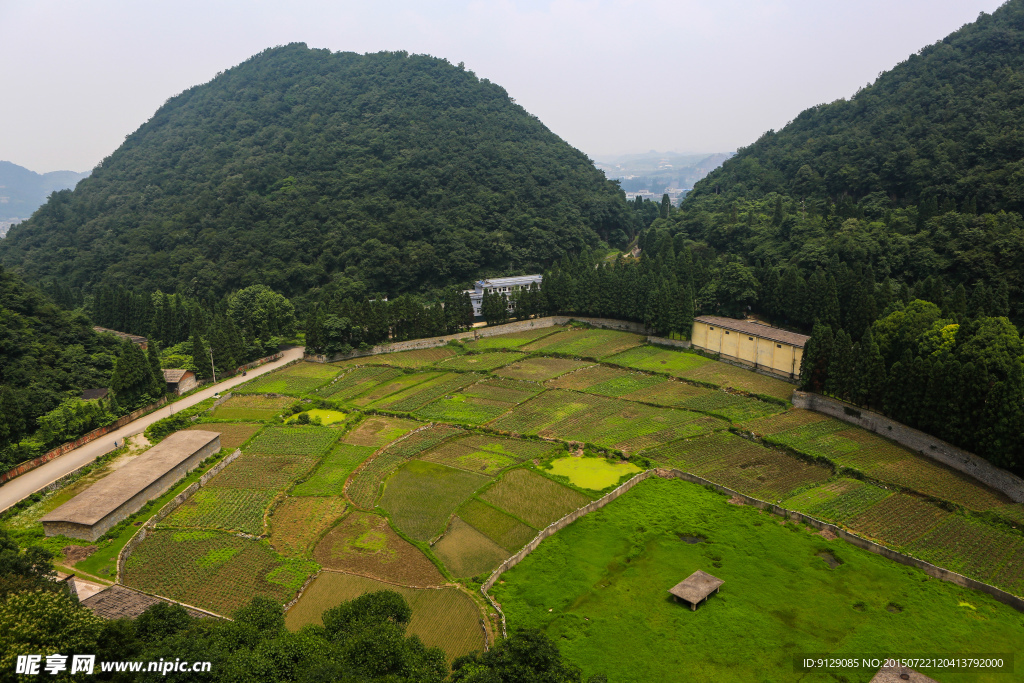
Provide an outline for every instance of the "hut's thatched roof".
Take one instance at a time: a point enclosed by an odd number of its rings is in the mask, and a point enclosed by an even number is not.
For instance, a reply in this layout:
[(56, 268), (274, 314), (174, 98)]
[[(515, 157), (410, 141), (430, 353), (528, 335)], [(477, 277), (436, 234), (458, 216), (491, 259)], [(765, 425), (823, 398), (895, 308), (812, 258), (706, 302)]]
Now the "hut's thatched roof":
[(702, 571), (698, 570), (668, 591), (672, 594), (693, 604), (698, 603), (723, 585), (724, 581)]

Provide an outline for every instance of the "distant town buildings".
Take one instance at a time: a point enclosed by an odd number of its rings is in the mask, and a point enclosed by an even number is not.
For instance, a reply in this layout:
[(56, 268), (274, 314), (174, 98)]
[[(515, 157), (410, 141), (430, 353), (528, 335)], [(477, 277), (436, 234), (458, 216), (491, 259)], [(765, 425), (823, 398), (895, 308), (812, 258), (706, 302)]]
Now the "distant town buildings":
[(465, 290), (469, 295), (471, 300), (475, 317), (480, 317), (482, 313), (482, 300), (485, 291), (495, 294), (511, 297), (512, 293), (518, 290), (529, 289), (532, 284), (536, 283), (539, 289), (543, 278), (541, 274), (530, 275), (488, 279), (477, 281), (473, 290)]
[(661, 192), (653, 192), (649, 190), (644, 190), (633, 192), (625, 192), (625, 197), (627, 201), (634, 201), (637, 197), (641, 197), (645, 200), (660, 202), (664, 194), (668, 194), (671, 203), (675, 206), (683, 199), (690, 190), (670, 187)]

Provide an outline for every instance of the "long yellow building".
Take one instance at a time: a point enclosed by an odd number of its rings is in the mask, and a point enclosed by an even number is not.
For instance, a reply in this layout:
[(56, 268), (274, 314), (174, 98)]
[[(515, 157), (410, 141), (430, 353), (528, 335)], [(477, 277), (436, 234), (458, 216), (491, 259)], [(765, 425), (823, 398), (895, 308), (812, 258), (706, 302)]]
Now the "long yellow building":
[(718, 354), (724, 359), (736, 361), (789, 378), (796, 378), (799, 374), (804, 346), (810, 337), (756, 322), (713, 316), (700, 316), (695, 319), (690, 342), (695, 347)]

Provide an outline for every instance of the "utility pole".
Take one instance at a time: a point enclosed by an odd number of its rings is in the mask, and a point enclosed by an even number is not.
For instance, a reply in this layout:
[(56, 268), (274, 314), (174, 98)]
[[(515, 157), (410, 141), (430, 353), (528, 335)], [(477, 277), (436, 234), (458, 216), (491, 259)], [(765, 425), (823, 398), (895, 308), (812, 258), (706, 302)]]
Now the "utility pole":
[(208, 346), (208, 350), (210, 354), (211, 366), (213, 377), (213, 382), (215, 385), (217, 381), (216, 376), (213, 357), (213, 353), (212, 346)]

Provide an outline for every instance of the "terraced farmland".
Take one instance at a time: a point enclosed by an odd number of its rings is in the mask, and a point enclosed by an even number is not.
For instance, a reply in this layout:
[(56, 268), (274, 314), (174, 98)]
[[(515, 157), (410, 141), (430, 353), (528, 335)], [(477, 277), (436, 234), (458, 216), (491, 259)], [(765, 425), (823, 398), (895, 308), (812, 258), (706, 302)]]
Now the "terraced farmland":
[(484, 376), (474, 373), (445, 373), (392, 395), (375, 401), (368, 406), (372, 408), (398, 412), (412, 412), (441, 397), (456, 393), (461, 389), (480, 380)]
[(287, 497), (273, 511), (269, 519), (271, 545), (282, 557), (305, 558), (314, 543), (342, 515), (346, 508), (345, 499), (334, 497), (303, 497), (299, 498)]
[(506, 556), (511, 556), (536, 536), (537, 530), (527, 525), (504, 512), (475, 498), (466, 502), (457, 512), (458, 517), (487, 537), (506, 551)]
[[(997, 582), (1003, 575), (1003, 565), (1018, 566), (1024, 563), (1024, 538), (1019, 530), (1006, 530), (990, 526), (962, 515), (951, 515), (943, 522), (910, 546), (910, 553), (930, 562), (988, 583)], [(1006, 585), (1007, 589), (1012, 590), (1017, 587)]]
[(399, 377), (404, 373), (398, 368), (370, 366), (372, 367), (357, 367), (349, 370), (329, 383), (316, 390), (317, 395), (328, 397), (338, 400), (343, 400), (351, 398), (367, 391), (371, 388)]
[(261, 536), (264, 532), (264, 513), (276, 495), (276, 491), (263, 489), (248, 489), (213, 487), (208, 486), (200, 489), (163, 521), (163, 526), (236, 531)]
[(856, 479), (840, 478), (821, 486), (802, 493), (784, 501), (784, 507), (807, 513), (822, 520), (847, 525), (850, 521), (891, 495), (892, 491)]
[(267, 454), (296, 455), (307, 455), (317, 457), (324, 455), (338, 438), (340, 433), (336, 430), (325, 427), (281, 426), (270, 426), (263, 431), (249, 444), (248, 451), (252, 453)]
[(523, 346), (522, 350), (530, 352), (541, 352), (575, 356), (600, 360), (628, 349), (639, 346), (646, 341), (645, 337), (635, 334), (610, 330), (577, 328), (579, 329), (566, 329)]
[(882, 540), (885, 544), (895, 548), (906, 547), (945, 520), (951, 514), (936, 505), (924, 501), (917, 497), (901, 493), (897, 493), (883, 499), (849, 521), (849, 526), (864, 535)]
[(432, 550), (454, 576), (462, 578), (468, 578), (490, 573), (508, 557), (509, 553), (475, 528), (456, 516), (451, 521), (443, 537), (432, 546)]
[(484, 640), (480, 611), (470, 597), (457, 588), (419, 590), (395, 586), (359, 576), (334, 572), (322, 572), (311, 584), (297, 603), (286, 613), (285, 624), (291, 630), (297, 630), (308, 624), (322, 625), (321, 615), (328, 609), (366, 593), (384, 590), (393, 590), (401, 593), (412, 609), (412, 616), (405, 635), (417, 635), (427, 647), (440, 647), (446, 654), (449, 661), (461, 655), (483, 650)]
[(383, 354), (368, 357), (362, 360), (366, 364), (386, 365), (403, 368), (412, 368), (416, 369), (426, 367), (457, 355), (459, 351), (451, 347), (441, 347)]
[(508, 472), (479, 496), (482, 500), (539, 529), (546, 526), (567, 514), (590, 502), (588, 498), (580, 493), (526, 469), (516, 469)]
[(496, 370), (494, 374), (512, 379), (542, 382), (579, 369), (593, 365), (591, 362), (559, 358), (535, 357), (526, 359)]
[(343, 496), (345, 483), (349, 475), (363, 462), (376, 451), (373, 447), (339, 444), (323, 460), (313, 473), (307, 479), (296, 486), (291, 493), (295, 496)]
[(468, 435), (464, 437), (450, 439), (422, 455), (421, 459), (486, 475), (493, 475), (501, 470), (529, 459), (540, 458), (563, 449), (561, 445), (547, 442), (516, 439), (508, 439), (482, 435)]
[(379, 382), (372, 380), (367, 382), (365, 391), (355, 394), (345, 401), (350, 404), (361, 408), (419, 385), (439, 377), (441, 373), (432, 371), (413, 373), (403, 373)]
[(394, 525), (413, 540), (427, 541), (441, 534), (452, 513), (475, 491), (489, 482), (488, 477), (458, 469), (420, 460), (413, 460), (404, 465), (386, 482), (385, 489), (379, 501), (379, 506), (388, 511)]
[(313, 557), (323, 567), (365, 576), (403, 585), (423, 587), (444, 585), (446, 581), (435, 565), (418, 549), (393, 531), (384, 517), (354, 510), (325, 535), (313, 551)]
[(335, 366), (301, 362), (286, 367), (281, 370), (264, 374), (233, 390), (238, 393), (271, 393), (292, 395), (297, 396), (302, 394), (309, 393), (326, 384), (341, 372), (341, 368)]
[(508, 365), (524, 357), (524, 353), (508, 352), (490, 352), (486, 353), (468, 354), (450, 358), (437, 364), (437, 368), (449, 370), (478, 371), (484, 372)]
[(214, 409), (212, 413), (212, 417), (219, 420), (243, 420), (262, 421), (269, 420), (283, 412), (285, 408), (295, 402), (295, 398), (283, 397), (269, 397), (257, 395), (232, 395), (229, 399)]
[(441, 425), (426, 428), (408, 435), (403, 439), (394, 443), (365, 464), (357, 473), (345, 491), (352, 503), (364, 509), (370, 509), (374, 506), (381, 484), (386, 477), (405, 462), (413, 458), (422, 452), (461, 432), (456, 428)]
[(285, 456), (251, 455), (246, 454), (237, 458), (206, 485), (214, 488), (257, 489), (278, 490), (283, 489), (309, 472), (318, 461), (313, 457), (289, 455)]
[(255, 434), (263, 425), (247, 423), (204, 423), (189, 427), (188, 430), (197, 430), (218, 432), (221, 436), (220, 443), (223, 449), (232, 450), (237, 449)]
[(230, 534), (208, 531), (157, 530), (148, 535), (135, 549), (126, 562), (124, 577), (125, 585), (147, 592), (164, 596), (228, 616), (257, 596), (263, 596), (285, 604), (319, 567), (311, 561), (282, 558), (264, 541), (243, 538)]
[(380, 448), (394, 441), (417, 428), (425, 426), (421, 423), (410, 419), (379, 416), (368, 416), (364, 421), (342, 438), (343, 442), (354, 445), (370, 447), (374, 449)]
[(535, 340), (558, 332), (561, 328), (553, 327), (546, 327), (492, 336), (484, 337), (465, 343), (466, 348), (475, 351), (482, 351), (502, 349), (515, 350)]

